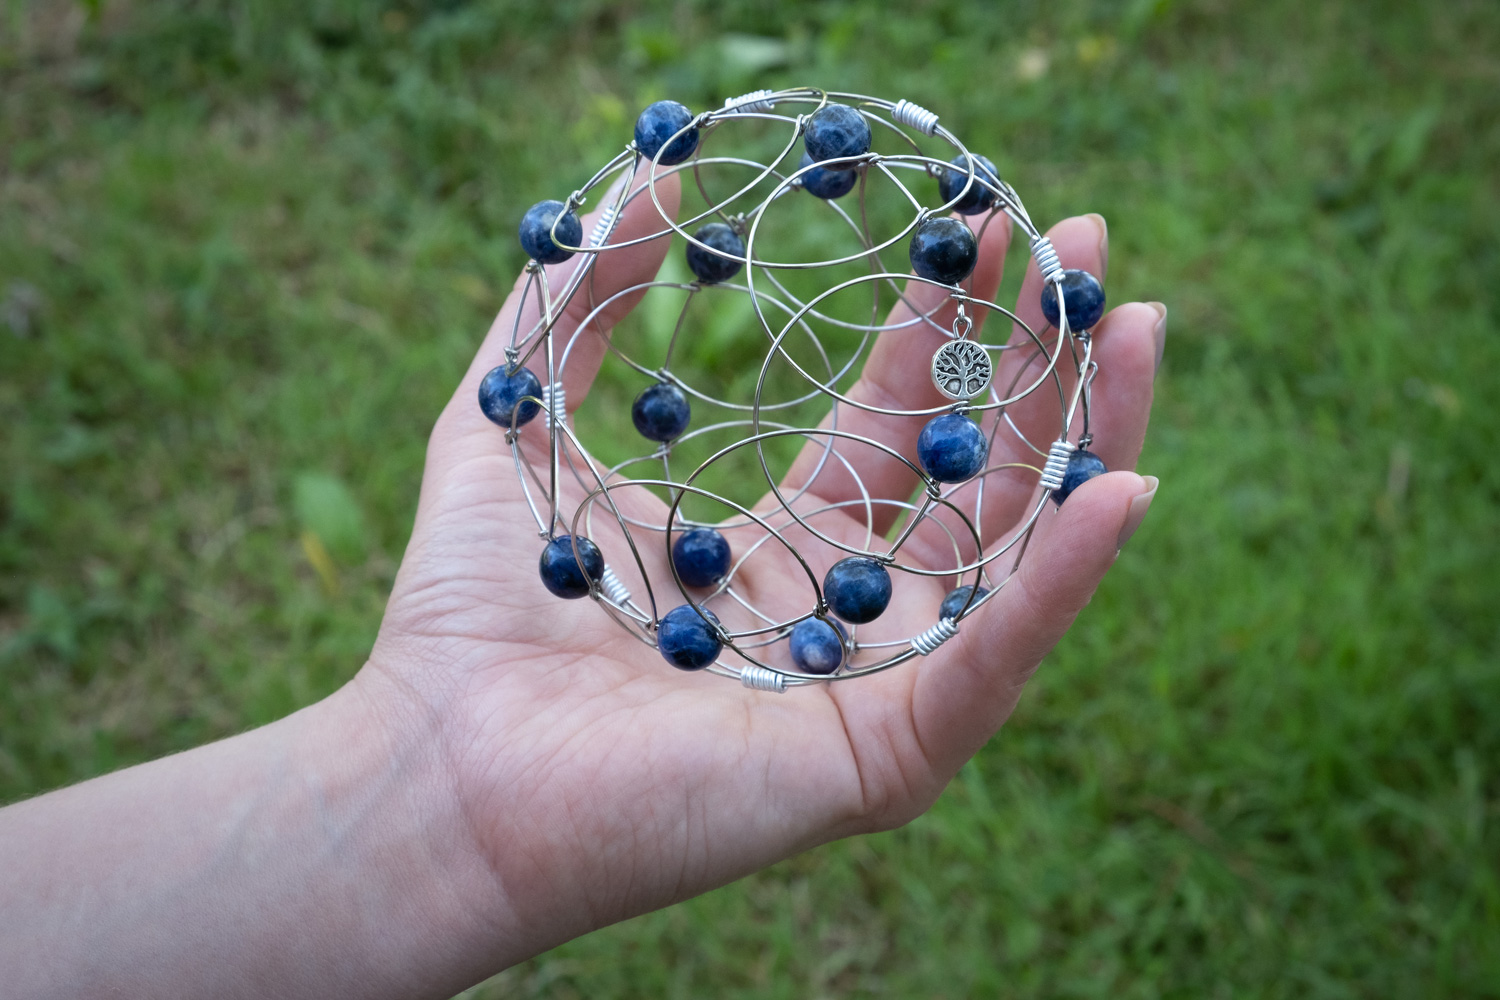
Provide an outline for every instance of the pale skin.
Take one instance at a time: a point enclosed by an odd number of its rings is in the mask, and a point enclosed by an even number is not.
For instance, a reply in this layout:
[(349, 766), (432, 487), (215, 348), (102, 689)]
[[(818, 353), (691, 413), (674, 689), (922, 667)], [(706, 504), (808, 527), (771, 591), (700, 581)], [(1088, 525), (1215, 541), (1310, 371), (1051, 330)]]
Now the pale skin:
[[(558, 601), (536, 579), (539, 540), (501, 433), (474, 403), (480, 378), (500, 362), (519, 302), (511, 296), (432, 433), (415, 526), (370, 661), (335, 695), (264, 728), (0, 809), (0, 976), (9, 997), (443, 997), (587, 931), (694, 896), (829, 840), (900, 825), (919, 815), (1012, 713), (1027, 680), (1084, 606), (1149, 505), (1157, 483), (1132, 472), (1143, 442), (1165, 327), (1165, 308), (1140, 302), (1116, 306), (1095, 329), (1094, 449), (1114, 471), (1084, 484), (1060, 510), (1045, 509), (1019, 573), (940, 650), (874, 677), (770, 695), (701, 673), (677, 672), (588, 601)], [(882, 335), (852, 396), (891, 409), (939, 405), (925, 367), (942, 336), (919, 327)], [(897, 600), (881, 621), (910, 636), (926, 628), (953, 578), (898, 576)], [(1108, 245), (1102, 219), (1092, 215), (1062, 221), (1050, 233), (1066, 265), (1104, 276)], [(997, 480), (984, 509), (985, 537), (998, 545), (1034, 502), (1035, 474)], [(601, 260), (593, 279), (596, 299), (654, 275), (668, 246), (660, 240)], [(806, 576), (783, 551), (771, 547), (742, 569), (747, 590), (807, 601)], [(852, 449), (851, 458), (872, 495), (906, 500), (918, 483), (908, 467), (884, 455)], [(852, 412), (842, 424), (913, 456), (920, 422)], [(998, 285), (1011, 227), (998, 221), (985, 232), (972, 290), (989, 299)], [(569, 366), (568, 406), (582, 404), (604, 345), (591, 333)], [(834, 464), (813, 480), (811, 494), (826, 505), (857, 496), (852, 476)], [(903, 551), (905, 559), (942, 568), (946, 539), (920, 530)], [(818, 521), (834, 537), (864, 539), (862, 505)], [(617, 240), (655, 231), (649, 199), (634, 200)], [(1012, 412), (1021, 428), (1047, 442), (1049, 411), (1024, 404)], [(1042, 329), (1034, 264), (1016, 311)], [(805, 536), (797, 541), (814, 566), (830, 565), (834, 550)], [(913, 286), (908, 299), (924, 312), (942, 304), (942, 291)], [(990, 461), (1041, 462), (1000, 438)], [(812, 444), (785, 480), (800, 486), (816, 466)], [(661, 516), (661, 504), (641, 494), (624, 502), (642, 516)], [(654, 577), (670, 579), (662, 549), (642, 552)], [(527, 447), (546, 446), (540, 419), (521, 436)], [(877, 533), (888, 529), (896, 512), (875, 507)], [(619, 536), (598, 532), (605, 553), (619, 550)], [(659, 187), (669, 210), (678, 196), (670, 181)], [(564, 335), (578, 325), (582, 308), (559, 323)], [(551, 269), (558, 283), (577, 260)]]

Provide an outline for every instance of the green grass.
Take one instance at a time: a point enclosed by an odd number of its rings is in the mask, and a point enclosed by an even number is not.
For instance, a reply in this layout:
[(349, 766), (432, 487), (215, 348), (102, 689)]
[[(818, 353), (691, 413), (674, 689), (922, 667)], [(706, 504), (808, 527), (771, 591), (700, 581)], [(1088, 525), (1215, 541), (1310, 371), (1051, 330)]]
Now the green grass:
[[(920, 3), (900, 13), (857, 4), (351, 3), (41, 4), (9, 2), (0, 25), (0, 802), (266, 722), (335, 688), (363, 662), (410, 525), (427, 431), (521, 263), (513, 222), (530, 202), (571, 190), (626, 137), (637, 107), (666, 95), (702, 108), (757, 86), (804, 83), (917, 99), (994, 159), (1040, 221), (1096, 209), (1112, 222), (1110, 297), (1169, 302), (1172, 328), (1143, 469), (1163, 478), (1150, 518), (1009, 724), (927, 816), (901, 831), (819, 849), (731, 887), (571, 943), (477, 988), (471, 996), (850, 996), (1221, 997), (1500, 996), (1500, 635), (1497, 507), (1500, 503), (1500, 172), (1500, 12), (1491, 4), (1170, 2)], [(308, 558), (308, 532), (333, 553), (326, 579)]]

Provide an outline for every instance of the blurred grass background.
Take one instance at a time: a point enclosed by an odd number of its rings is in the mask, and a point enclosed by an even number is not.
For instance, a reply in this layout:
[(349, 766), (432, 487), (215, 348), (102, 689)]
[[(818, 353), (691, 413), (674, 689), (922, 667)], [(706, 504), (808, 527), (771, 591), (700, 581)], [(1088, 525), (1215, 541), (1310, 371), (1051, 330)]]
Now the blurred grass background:
[(1496, 570), (1500, 375), (1500, 7), (1482, 0), (1443, 3), (1184, 0), (855, 3), (394, 0), (6, 3), (0, 37), (0, 802), (12, 800), (274, 719), (336, 687), (363, 662), (410, 527), (427, 431), (522, 262), (514, 222), (534, 200), (565, 195), (626, 140), (638, 108), (667, 96), (701, 109), (756, 87), (809, 83), (919, 101), (995, 160), (1040, 222), (1094, 209), (1112, 222), (1111, 299), (1163, 299), (1172, 310), (1144, 470), (1163, 478), (1153, 514), (1006, 727), (927, 816), (903, 830), (816, 850), (727, 889), (576, 941), (471, 991), (472, 996), (1500, 997), (1500, 570)]

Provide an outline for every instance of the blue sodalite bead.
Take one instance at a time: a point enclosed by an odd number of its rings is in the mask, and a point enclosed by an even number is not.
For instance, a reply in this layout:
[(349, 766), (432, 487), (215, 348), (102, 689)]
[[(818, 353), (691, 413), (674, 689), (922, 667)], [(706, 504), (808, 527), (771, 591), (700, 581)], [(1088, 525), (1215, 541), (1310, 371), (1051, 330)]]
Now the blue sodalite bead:
[(1097, 455), (1086, 450), (1077, 450), (1071, 456), (1065, 470), (1062, 485), (1052, 493), (1052, 499), (1060, 507), (1070, 494), (1085, 482), (1108, 471), (1105, 465)]
[(842, 627), (836, 623), (817, 618), (811, 618), (798, 623), (791, 632), (789, 642), (790, 653), (796, 668), (805, 673), (824, 675), (834, 674), (844, 663), (847, 653)]
[[(1081, 270), (1072, 269), (1065, 271), (1062, 286), (1070, 331), (1078, 332), (1091, 329), (1102, 317), (1105, 307), (1105, 294), (1101, 284), (1091, 273)], [(1041, 304), (1044, 315), (1054, 328), (1060, 326), (1056, 288), (1049, 282), (1045, 286), (1041, 295)]]
[(514, 424), (518, 427), (534, 419), (541, 409), (539, 401), (543, 392), (538, 377), (527, 368), (521, 367), (510, 373), (507, 365), (501, 365), (488, 372), (481, 382), (478, 395), (481, 410), (488, 419), (507, 430)]
[[(598, 581), (604, 573), (604, 560), (597, 546), (588, 538), (581, 536), (560, 536), (551, 540), (544, 549), (539, 560), (539, 573), (546, 588), (556, 596), (567, 599), (577, 599), (587, 596), (590, 591), (589, 580)], [(579, 555), (583, 560), (580, 568)], [(578, 552), (575, 556), (575, 541)]]
[[(670, 611), (660, 620), (657, 630), (657, 639), (659, 651), (667, 662), (682, 670), (699, 670), (712, 664), (724, 646), (715, 628), (719, 623), (717, 616), (706, 608), (699, 609), (691, 605), (682, 605)], [(705, 617), (712, 622), (712, 626), (704, 621)]]
[(649, 387), (638, 396), (632, 405), (631, 416), (636, 429), (648, 439), (660, 442), (668, 442), (680, 436), (687, 427), (691, 416), (691, 411), (687, 398), (680, 388), (672, 384), (663, 382)]
[(634, 135), (636, 147), (647, 160), (655, 158), (660, 150), (659, 164), (673, 165), (683, 162), (696, 150), (699, 140), (699, 130), (695, 128), (689, 130), (667, 145), (668, 141), (693, 120), (693, 112), (677, 101), (663, 100), (651, 104), (640, 113), (635, 126)]
[(683, 583), (690, 587), (701, 588), (715, 585), (729, 572), (731, 561), (731, 550), (728, 542), (719, 531), (709, 528), (695, 528), (679, 535), (674, 542), (671, 551), (673, 565)]
[(975, 600), (988, 593), (988, 589), (982, 586), (964, 585), (949, 592), (941, 603), (939, 611), (939, 618), (945, 618), (956, 619), (959, 614), (970, 602), (970, 594), (976, 591)]
[(930, 477), (941, 483), (959, 483), (971, 478), (983, 469), (988, 456), (988, 442), (981, 428), (966, 416), (954, 412), (934, 417), (921, 431), (917, 447), (920, 464)]
[(807, 122), (804, 140), (806, 152), (815, 161), (860, 156), (870, 151), (872, 140), (871, 130), (867, 120), (854, 108), (838, 103), (829, 103), (813, 114)]
[[(523, 216), (519, 229), (520, 244), (527, 255), (542, 264), (556, 264), (568, 260), (574, 254), (554, 241), (552, 231), (556, 221), (556, 239), (569, 246), (577, 247), (582, 245), (582, 226), (575, 213), (567, 210), (563, 202), (547, 199), (531, 207)], [(558, 221), (559, 213), (563, 217)]]
[[(719, 255), (689, 242), (686, 249), (687, 264), (699, 281), (706, 283), (716, 283), (728, 280), (742, 269), (742, 261)], [(738, 258), (744, 258), (744, 243), (740, 236), (729, 226), (721, 222), (711, 222), (699, 228), (694, 234), (694, 238), (714, 249)]]
[(956, 285), (971, 274), (977, 262), (978, 248), (976, 236), (964, 223), (951, 218), (940, 217), (927, 220), (918, 227), (912, 237), (909, 250), (910, 261), (916, 274), (927, 279), (950, 285)]
[[(999, 182), (997, 170), (992, 161), (980, 154), (972, 154), (975, 161), (975, 179), (961, 199), (953, 206), (953, 210), (963, 215), (975, 215), (990, 209), (996, 201), (994, 193), (982, 185), (981, 180), (986, 180), (998, 187)], [(944, 202), (953, 201), (964, 188), (969, 179), (969, 163), (961, 153), (951, 161), (953, 168), (944, 170), (939, 180), (940, 193)]]
[[(814, 167), (801, 176), (801, 182), (804, 190), (820, 199), (831, 200), (842, 197), (850, 192), (857, 183), (859, 173), (855, 170), (833, 170), (820, 167)], [(804, 168), (816, 162), (808, 153), (804, 152), (798, 168)]]
[(825, 597), (833, 613), (846, 622), (861, 624), (872, 621), (881, 615), (891, 600), (892, 584), (888, 571), (882, 564), (870, 557), (852, 556), (841, 560), (832, 566), (825, 576), (823, 583)]

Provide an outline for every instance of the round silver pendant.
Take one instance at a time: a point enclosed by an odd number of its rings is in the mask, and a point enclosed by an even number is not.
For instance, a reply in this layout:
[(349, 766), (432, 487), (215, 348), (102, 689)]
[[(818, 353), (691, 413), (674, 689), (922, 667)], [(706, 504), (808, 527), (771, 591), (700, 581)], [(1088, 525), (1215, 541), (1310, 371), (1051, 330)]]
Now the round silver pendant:
[(954, 400), (978, 398), (987, 390), (993, 377), (993, 362), (985, 349), (973, 341), (960, 339), (950, 341), (933, 354), (931, 372), (934, 384), (943, 395)]

